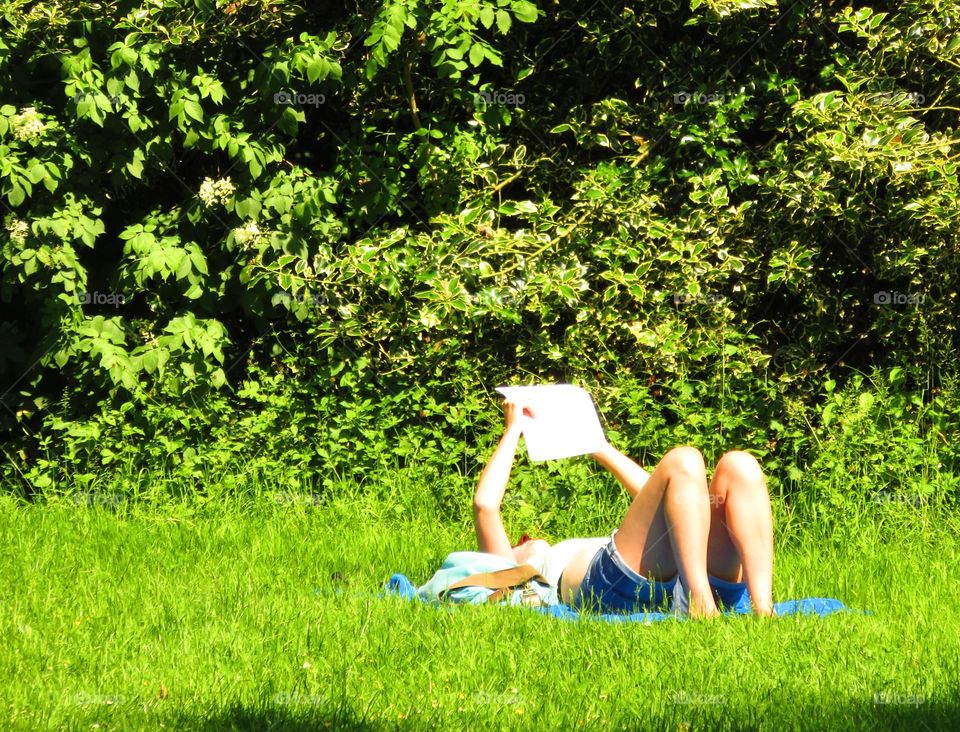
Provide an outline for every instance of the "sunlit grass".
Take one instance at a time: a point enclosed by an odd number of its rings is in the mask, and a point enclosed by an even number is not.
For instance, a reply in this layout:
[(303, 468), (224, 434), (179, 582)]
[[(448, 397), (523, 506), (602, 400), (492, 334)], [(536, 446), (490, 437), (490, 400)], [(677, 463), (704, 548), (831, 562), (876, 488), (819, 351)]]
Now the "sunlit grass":
[(356, 499), (316, 507), (311, 499), (281, 498), (144, 508), (125, 501), (108, 506), (72, 501), (28, 506), (0, 499), (0, 535), (3, 551), (0, 671), (4, 689), (0, 727), (17, 729), (294, 729), (416, 726), (437, 728), (628, 729), (952, 728), (960, 709), (958, 684), (960, 615), (953, 600), (958, 552), (956, 526), (900, 520), (898, 527), (866, 522), (842, 537), (821, 536), (811, 528), (778, 536), (776, 600), (827, 595), (874, 614), (844, 614), (822, 619), (790, 617), (764, 621), (749, 617), (625, 626), (589, 622), (569, 623), (510, 608), (437, 608), (380, 596), (384, 581), (398, 570), (423, 583), (450, 550), (471, 547), (468, 523), (441, 521), (403, 509), (417, 502), (412, 496), (374, 504)]

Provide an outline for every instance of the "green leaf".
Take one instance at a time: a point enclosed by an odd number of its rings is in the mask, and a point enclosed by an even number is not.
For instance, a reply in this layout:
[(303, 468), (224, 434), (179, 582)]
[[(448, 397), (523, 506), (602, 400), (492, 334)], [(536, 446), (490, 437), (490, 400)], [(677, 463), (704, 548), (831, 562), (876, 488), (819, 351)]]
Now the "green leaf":
[(46, 175), (46, 170), (41, 162), (34, 160), (32, 166), (27, 171), (27, 178), (34, 184), (41, 182)]
[(60, 219), (56, 219), (51, 222), (50, 229), (58, 239), (66, 239), (69, 229), (67, 221)]
[(198, 122), (203, 122), (203, 110), (201, 105), (196, 100), (190, 99), (184, 99), (184, 112)]
[(190, 247), (189, 260), (192, 264), (194, 270), (204, 275), (208, 275), (209, 271), (206, 259), (203, 253), (196, 244), (191, 244)]
[(283, 195), (273, 195), (264, 200), (264, 204), (278, 213), (283, 214), (289, 212), (293, 203), (292, 197)]
[(483, 61), (484, 55), (483, 46), (478, 43), (474, 43), (470, 48), (470, 63), (478, 67)]
[(536, 21), (539, 12), (536, 6), (526, 0), (515, 0), (511, 4), (511, 8), (515, 17), (521, 22), (527, 23), (531, 23)]
[(139, 92), (140, 88), (139, 79), (134, 70), (132, 68), (128, 73), (124, 80), (127, 87), (136, 92)]
[(832, 421), (834, 411), (836, 406), (834, 402), (831, 402), (826, 405), (822, 411), (821, 420), (824, 427), (828, 427)]
[(157, 349), (153, 349), (142, 355), (141, 362), (144, 370), (149, 374), (153, 373), (160, 367), (160, 357)]
[(887, 17), (888, 13), (882, 12), (874, 15), (869, 21), (868, 26), (870, 30), (875, 30), (886, 17)]
[(462, 222), (466, 224), (472, 223), (477, 217), (481, 211), (481, 206), (466, 207), (460, 212), (459, 216)]
[(728, 193), (726, 187), (720, 187), (713, 190), (710, 196), (710, 203), (718, 207), (726, 206), (729, 202)]
[(329, 72), (330, 66), (327, 60), (320, 55), (311, 60), (307, 67), (307, 72), (308, 80), (313, 83), (326, 78)]
[(142, 149), (138, 147), (134, 149), (133, 158), (130, 162), (126, 163), (126, 168), (131, 175), (138, 179), (142, 177), (143, 168), (143, 164), (145, 157)]
[(505, 11), (501, 9), (496, 12), (496, 21), (498, 29), (501, 34), (507, 34), (511, 28), (512, 22), (511, 16)]
[(261, 210), (261, 203), (252, 197), (237, 200), (235, 204), (235, 211), (237, 215), (243, 219), (253, 219), (257, 217)]
[(469, 54), (469, 61), (473, 66), (477, 66), (481, 64), (485, 56), (484, 49), (481, 44), (478, 43), (471, 46)]
[(7, 194), (7, 199), (12, 206), (18, 206), (26, 199), (26, 193), (22, 187), (14, 182)]

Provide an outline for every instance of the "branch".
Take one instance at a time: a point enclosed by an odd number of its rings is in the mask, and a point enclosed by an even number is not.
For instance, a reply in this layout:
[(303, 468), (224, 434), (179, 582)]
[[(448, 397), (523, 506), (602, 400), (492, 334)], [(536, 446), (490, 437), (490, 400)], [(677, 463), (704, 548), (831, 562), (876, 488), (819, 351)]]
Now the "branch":
[(490, 192), (492, 194), (496, 194), (506, 186), (521, 176), (521, 172), (519, 170), (518, 172), (499, 183), (492, 188)]
[(419, 117), (417, 103), (413, 86), (411, 74), (411, 59), (409, 53), (405, 59), (403, 65), (403, 80), (407, 95), (407, 99), (415, 129), (419, 130), (423, 128)]

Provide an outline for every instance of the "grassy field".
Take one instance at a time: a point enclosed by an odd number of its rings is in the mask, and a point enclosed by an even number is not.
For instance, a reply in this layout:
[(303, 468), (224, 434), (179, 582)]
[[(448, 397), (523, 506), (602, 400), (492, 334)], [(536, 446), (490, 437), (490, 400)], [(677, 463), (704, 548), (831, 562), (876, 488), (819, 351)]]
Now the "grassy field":
[(900, 512), (895, 521), (871, 515), (839, 537), (779, 522), (775, 598), (835, 597), (874, 614), (845, 614), (824, 618), (787, 617), (765, 621), (749, 617), (617, 626), (590, 621), (564, 622), (514, 608), (469, 607), (442, 609), (378, 595), (387, 577), (397, 570), (422, 584), (450, 550), (473, 547), (467, 524), (427, 519), (397, 503), (383, 512), (368, 501), (348, 500), (322, 507), (294, 497), (145, 507), (87, 496), (36, 506), (0, 497), (0, 538), (3, 546), (0, 639), (1, 729), (30, 730), (229, 729), (254, 730), (442, 728), (447, 729), (955, 729), (960, 717), (960, 612), (954, 599), (960, 552), (958, 525), (928, 514)]

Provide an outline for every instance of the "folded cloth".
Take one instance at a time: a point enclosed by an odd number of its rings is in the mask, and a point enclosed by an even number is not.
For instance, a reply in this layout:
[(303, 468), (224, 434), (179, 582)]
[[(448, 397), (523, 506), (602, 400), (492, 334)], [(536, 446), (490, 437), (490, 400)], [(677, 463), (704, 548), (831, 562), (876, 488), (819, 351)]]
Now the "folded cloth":
[[(562, 619), (573, 620), (584, 618), (614, 623), (639, 622), (646, 624), (670, 619), (681, 620), (686, 616), (673, 613), (653, 612), (639, 612), (631, 614), (605, 613), (580, 613), (563, 604), (555, 604), (546, 607), (526, 606), (529, 610)], [(832, 598), (805, 598), (774, 603), (774, 609), (777, 616), (804, 615), (826, 616), (840, 612), (862, 612), (845, 606), (840, 600)], [(404, 574), (393, 574), (384, 588), (385, 593), (399, 596), (409, 600), (419, 600), (417, 589)], [(724, 611), (728, 615), (751, 613), (751, 609), (742, 605)]]

